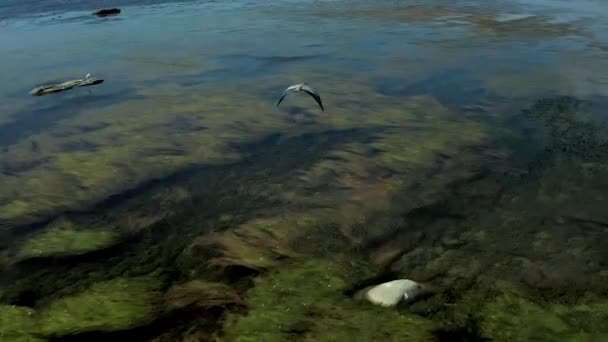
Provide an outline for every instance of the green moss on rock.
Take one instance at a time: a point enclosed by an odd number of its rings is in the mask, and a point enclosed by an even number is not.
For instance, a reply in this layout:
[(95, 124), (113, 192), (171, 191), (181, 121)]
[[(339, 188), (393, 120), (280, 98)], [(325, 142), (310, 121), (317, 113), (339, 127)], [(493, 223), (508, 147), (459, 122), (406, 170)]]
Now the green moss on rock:
[(604, 333), (608, 338), (608, 301), (605, 300), (599, 301), (594, 300), (593, 302), (574, 306), (575, 307), (557, 306), (554, 308), (557, 314), (565, 321), (576, 329), (582, 331), (593, 333)]
[(551, 304), (543, 305), (538, 304), (528, 298), (521, 292), (511, 285), (501, 282), (481, 301), (480, 309), (476, 314), (480, 321), (480, 328), (483, 336), (490, 338), (494, 341), (577, 341), (605, 341), (607, 336), (606, 331), (606, 325), (608, 321), (608, 312), (606, 302), (602, 301), (571, 306)]
[(148, 323), (154, 319), (161, 296), (158, 291), (159, 283), (155, 279), (146, 277), (137, 278), (120, 278), (95, 284), (83, 292), (55, 300), (41, 310), (38, 323), (38, 328), (41, 335), (51, 337), (68, 335), (91, 331), (115, 331), (127, 329)]
[(0, 305), (0, 341), (23, 342), (29, 342), (42, 341), (39, 339), (31, 335), (37, 326), (34, 317), (35, 311), (29, 308), (10, 305)]
[(310, 260), (302, 263), (293, 263), (257, 279), (256, 284), (247, 296), (250, 310), (245, 316), (231, 316), (225, 327), (224, 341), (286, 341), (298, 336), (304, 340), (317, 341), (340, 341), (344, 340), (373, 341), (432, 341), (431, 331), (432, 323), (418, 316), (378, 307), (365, 302), (356, 301), (344, 294), (350, 283), (358, 278), (351, 268), (338, 263), (321, 260)]
[(25, 259), (35, 257), (40, 257), (64, 255), (81, 254), (100, 249), (110, 246), (116, 242), (118, 237), (114, 231), (96, 228), (92, 229), (81, 229), (71, 222), (66, 221), (62, 221), (54, 224), (45, 230), (32, 236), (22, 244), (17, 253), (18, 259)]
[(546, 308), (544, 308), (526, 299), (516, 290), (509, 288), (505, 286), (499, 287), (500, 293), (482, 307), (481, 315), (483, 322), (481, 326), (484, 335), (489, 337), (496, 341), (553, 341), (557, 338), (566, 334), (569, 330), (569, 326), (554, 312)]
[(29, 213), (33, 210), (31, 207), (31, 203), (23, 200), (16, 199), (16, 200), (11, 201), (4, 205), (0, 206), (0, 216), (8, 220), (12, 220), (12, 219), (20, 217)]

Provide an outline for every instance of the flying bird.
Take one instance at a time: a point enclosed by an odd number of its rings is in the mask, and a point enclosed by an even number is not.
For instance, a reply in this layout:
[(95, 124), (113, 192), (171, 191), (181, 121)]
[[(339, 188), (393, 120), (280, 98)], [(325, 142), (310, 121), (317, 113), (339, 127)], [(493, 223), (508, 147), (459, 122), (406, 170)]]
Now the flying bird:
[(320, 107), (323, 112), (324, 108), (322, 103), (321, 98), (318, 92), (309, 86), (303, 83), (299, 83), (301, 84), (296, 84), (288, 87), (283, 93), (277, 104), (278, 107), (281, 102), (282, 102), (289, 92), (298, 92), (303, 91), (313, 97)]

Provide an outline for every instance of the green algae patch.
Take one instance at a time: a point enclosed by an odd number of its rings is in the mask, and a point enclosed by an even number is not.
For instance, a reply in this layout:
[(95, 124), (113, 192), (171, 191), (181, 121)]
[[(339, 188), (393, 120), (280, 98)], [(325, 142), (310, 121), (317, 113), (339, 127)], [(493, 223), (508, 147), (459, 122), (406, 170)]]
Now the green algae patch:
[(0, 305), (0, 341), (28, 342), (43, 341), (40, 339), (31, 335), (36, 330), (35, 312), (30, 308), (11, 305)]
[(160, 285), (157, 280), (147, 277), (138, 277), (134, 278), (120, 278), (97, 283), (81, 293), (59, 298), (40, 310), (38, 324), (38, 333), (43, 336), (53, 337), (69, 335), (92, 331), (119, 331), (147, 324), (155, 318), (161, 295), (158, 289)]
[(20, 217), (29, 213), (31, 209), (31, 205), (29, 202), (22, 200), (14, 200), (4, 205), (0, 206), (0, 216), (8, 220)]
[(569, 306), (556, 304), (540, 304), (527, 297), (519, 290), (511, 284), (499, 281), (496, 286), (483, 291), (483, 295), (465, 297), (471, 302), (458, 304), (456, 307), (469, 305), (473, 308), (479, 305), (479, 309), (468, 310), (479, 319), (479, 330), (483, 336), (495, 341), (601, 341), (605, 340), (608, 317), (608, 307), (605, 300), (593, 300), (588, 304), (581, 304)]
[(608, 337), (608, 301), (604, 300), (599, 300), (593, 299), (588, 303), (576, 305), (572, 307), (558, 306), (554, 307), (555, 312), (565, 321), (570, 325), (581, 331), (594, 334), (603, 334)]
[(304, 262), (288, 264), (256, 279), (255, 286), (249, 291), (247, 299), (249, 310), (244, 316), (231, 315), (226, 323), (224, 341), (287, 341), (296, 337), (309, 341), (335, 341), (350, 340), (371, 341), (428, 341), (433, 340), (430, 331), (433, 326), (429, 321), (417, 316), (375, 306), (365, 302), (356, 301), (344, 294), (351, 282), (366, 276), (365, 270), (343, 266), (339, 263), (322, 260), (309, 260)]
[[(166, 85), (142, 90), (144, 98), (93, 110), (84, 115), (64, 120), (48, 132), (40, 133), (9, 146), (0, 158), (0, 163), (11, 165), (12, 176), (0, 175), (0, 186), (5, 190), (0, 197), (0, 220), (5, 220), (15, 226), (40, 221), (61, 212), (86, 208), (109, 196), (138, 186), (149, 180), (163, 178), (178, 171), (201, 165), (224, 165), (239, 161), (249, 155), (238, 147), (257, 142), (276, 134), (303, 134), (336, 130), (402, 128), (389, 133), (392, 137), (403, 136), (402, 141), (411, 143), (403, 154), (420, 162), (429, 161), (427, 152), (435, 152), (453, 142), (466, 144), (480, 136), (467, 134), (476, 129), (469, 121), (461, 121), (452, 111), (431, 97), (419, 96), (406, 99), (397, 99), (379, 94), (366, 78), (355, 80), (347, 88), (353, 98), (343, 102), (344, 85), (328, 79), (325, 72), (310, 75), (325, 92), (331, 115), (314, 115), (308, 112), (309, 99), (301, 99), (303, 105), (293, 107), (301, 100), (295, 96), (287, 107), (298, 113), (293, 115), (285, 113), (286, 108), (277, 109), (272, 101), (267, 101), (259, 94), (246, 94), (237, 91), (239, 100), (227, 95), (235, 93), (243, 84), (203, 85), (195, 88)], [(382, 162), (388, 167), (400, 163), (396, 155), (401, 145), (383, 153)], [(287, 80), (272, 78), (263, 88), (276, 87), (281, 90)], [(428, 150), (415, 148), (426, 143), (433, 144)], [(205, 99), (195, 95), (201, 93), (210, 94)], [(415, 137), (410, 134), (404, 135), (404, 131), (415, 131)], [(485, 133), (485, 127), (479, 127), (479, 133)], [(36, 150), (32, 151), (32, 141), (36, 142)], [(390, 144), (391, 140), (378, 143)]]
[(538, 305), (525, 299), (518, 291), (503, 287), (496, 297), (483, 306), (480, 314), (483, 320), (481, 327), (484, 335), (489, 337), (496, 341), (536, 341), (540, 340), (549, 341), (553, 341), (566, 334), (571, 331), (569, 325), (555, 313), (556, 312)]
[(41, 257), (71, 255), (78, 255), (108, 247), (116, 243), (118, 239), (118, 235), (114, 231), (103, 229), (94, 228), (84, 229), (78, 227), (72, 222), (62, 220), (53, 224), (45, 230), (32, 236), (22, 244), (17, 253), (17, 259), (26, 259), (36, 257)]

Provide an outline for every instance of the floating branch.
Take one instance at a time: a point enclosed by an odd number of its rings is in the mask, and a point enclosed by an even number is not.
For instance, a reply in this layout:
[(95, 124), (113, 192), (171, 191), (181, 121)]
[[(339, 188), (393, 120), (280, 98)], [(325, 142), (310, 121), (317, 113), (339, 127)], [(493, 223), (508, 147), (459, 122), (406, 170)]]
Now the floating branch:
[(109, 16), (114, 15), (121, 13), (121, 10), (117, 8), (112, 8), (110, 9), (105, 9), (99, 10), (93, 13), (95, 15), (101, 17)]
[(71, 89), (75, 87), (79, 87), (95, 85), (102, 83), (104, 80), (92, 78), (91, 79), (90, 74), (87, 74), (84, 79), (73, 80), (64, 82), (59, 84), (49, 85), (45, 85), (37, 87), (30, 91), (30, 95), (39, 96), (57, 92), (65, 91)]

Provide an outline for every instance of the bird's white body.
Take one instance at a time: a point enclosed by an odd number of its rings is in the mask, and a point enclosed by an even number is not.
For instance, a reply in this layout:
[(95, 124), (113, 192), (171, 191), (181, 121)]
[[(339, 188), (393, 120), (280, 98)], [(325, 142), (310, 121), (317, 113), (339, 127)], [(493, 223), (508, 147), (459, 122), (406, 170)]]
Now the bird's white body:
[(303, 90), (303, 88), (305, 85), (304, 83), (300, 83), (300, 84), (293, 85), (287, 88), (287, 91), (291, 91), (298, 92)]

